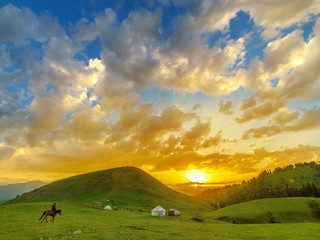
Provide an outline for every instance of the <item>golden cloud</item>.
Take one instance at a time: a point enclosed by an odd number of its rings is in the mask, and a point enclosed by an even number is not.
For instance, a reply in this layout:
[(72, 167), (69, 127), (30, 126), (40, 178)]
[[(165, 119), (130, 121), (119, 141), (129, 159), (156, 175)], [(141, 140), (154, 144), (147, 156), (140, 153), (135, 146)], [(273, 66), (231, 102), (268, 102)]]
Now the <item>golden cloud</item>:
[(243, 139), (258, 138), (268, 137), (286, 132), (298, 132), (312, 129), (320, 127), (320, 110), (313, 110), (306, 110), (298, 119), (298, 113), (294, 111), (290, 113), (282, 112), (279, 113), (274, 116), (272, 125), (249, 129), (244, 132), (242, 137)]

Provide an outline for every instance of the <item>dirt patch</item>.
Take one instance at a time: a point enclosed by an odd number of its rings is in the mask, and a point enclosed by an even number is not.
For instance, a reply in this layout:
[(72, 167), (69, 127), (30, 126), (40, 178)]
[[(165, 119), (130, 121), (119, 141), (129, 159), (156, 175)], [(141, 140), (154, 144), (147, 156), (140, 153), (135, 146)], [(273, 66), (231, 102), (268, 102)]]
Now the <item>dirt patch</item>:
[(125, 227), (137, 230), (141, 230), (145, 231), (146, 230), (151, 232), (160, 233), (164, 233), (160, 231), (155, 231), (147, 229), (142, 227), (132, 226), (123, 226)]
[(83, 204), (75, 203), (65, 202), (61, 202), (64, 204), (72, 205), (77, 206), (86, 207), (87, 208), (91, 208), (96, 209), (103, 210), (105, 209), (93, 206)]
[(126, 227), (138, 230), (147, 230), (147, 229), (139, 227), (133, 226), (124, 226)]

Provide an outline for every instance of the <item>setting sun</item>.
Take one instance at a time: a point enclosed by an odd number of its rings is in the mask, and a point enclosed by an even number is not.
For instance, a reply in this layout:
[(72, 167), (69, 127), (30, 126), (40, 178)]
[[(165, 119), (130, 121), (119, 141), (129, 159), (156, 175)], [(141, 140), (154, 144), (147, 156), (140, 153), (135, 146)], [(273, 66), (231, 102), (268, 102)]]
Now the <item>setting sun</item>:
[(187, 175), (188, 179), (192, 182), (197, 182), (201, 183), (206, 181), (207, 180), (207, 176), (206, 175), (203, 171), (199, 170), (196, 170), (192, 169)]

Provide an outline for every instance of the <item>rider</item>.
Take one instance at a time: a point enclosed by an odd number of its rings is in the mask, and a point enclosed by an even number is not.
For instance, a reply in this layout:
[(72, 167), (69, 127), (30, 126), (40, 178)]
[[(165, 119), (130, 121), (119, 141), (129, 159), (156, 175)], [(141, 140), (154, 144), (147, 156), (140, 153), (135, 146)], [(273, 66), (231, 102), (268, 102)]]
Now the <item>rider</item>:
[(53, 215), (55, 215), (57, 212), (56, 206), (56, 202), (52, 205), (52, 209), (51, 210)]

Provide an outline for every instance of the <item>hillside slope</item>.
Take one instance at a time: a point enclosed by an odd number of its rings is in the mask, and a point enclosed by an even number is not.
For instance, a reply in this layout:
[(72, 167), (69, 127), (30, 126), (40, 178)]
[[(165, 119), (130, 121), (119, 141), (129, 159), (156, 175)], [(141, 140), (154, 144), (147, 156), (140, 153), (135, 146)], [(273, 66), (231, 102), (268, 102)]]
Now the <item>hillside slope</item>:
[[(85, 204), (92, 204), (92, 202), (99, 202), (116, 206), (146, 208), (155, 207), (155, 205), (160, 205), (164, 207), (173, 207), (193, 205), (198, 205), (201, 201), (175, 191), (171, 189), (140, 169), (133, 167), (123, 167), (99, 171), (75, 176), (57, 181), (42, 187), (9, 201), (9, 203), (34, 202), (46, 201), (71, 202)], [(111, 202), (107, 202), (107, 200), (115, 200)]]
[(275, 198), (255, 200), (230, 206), (211, 212), (206, 215), (206, 219), (221, 220), (234, 223), (264, 223), (277, 222), (281, 223), (285, 222), (289, 223), (298, 222), (320, 222), (320, 219), (316, 219), (311, 213), (310, 209), (306, 203), (311, 200), (314, 200), (320, 203), (320, 199), (317, 198), (294, 197), (290, 198)]
[(22, 183), (12, 184), (1, 186), (0, 187), (0, 203), (4, 202), (16, 197), (17, 196), (35, 189), (40, 187), (46, 184), (46, 183), (38, 181), (34, 181), (32, 182)]

